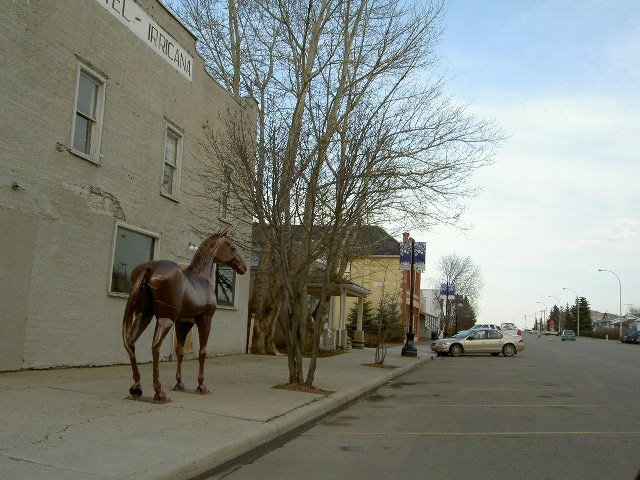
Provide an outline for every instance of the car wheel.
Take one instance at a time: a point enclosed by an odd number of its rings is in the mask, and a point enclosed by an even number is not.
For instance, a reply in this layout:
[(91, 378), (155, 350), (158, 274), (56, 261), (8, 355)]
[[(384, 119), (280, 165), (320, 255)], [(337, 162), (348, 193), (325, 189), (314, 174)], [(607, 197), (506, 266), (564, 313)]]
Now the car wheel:
[(499, 352), (497, 353), (494, 352), (490, 354), (493, 356), (499, 356)]
[(515, 346), (511, 344), (507, 344), (503, 346), (502, 352), (505, 357), (510, 357), (514, 355), (516, 351)]
[(455, 344), (450, 347), (450, 355), (454, 357), (457, 357), (461, 355), (463, 351), (462, 346), (458, 344)]

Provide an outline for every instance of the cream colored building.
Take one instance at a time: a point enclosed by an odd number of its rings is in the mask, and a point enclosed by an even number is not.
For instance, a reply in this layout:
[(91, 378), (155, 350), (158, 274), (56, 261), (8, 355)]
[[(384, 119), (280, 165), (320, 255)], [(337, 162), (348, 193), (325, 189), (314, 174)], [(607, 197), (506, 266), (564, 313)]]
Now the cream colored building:
[[(380, 227), (366, 226), (363, 230), (356, 251), (364, 252), (354, 257), (350, 262), (346, 275), (348, 279), (370, 291), (366, 299), (371, 302), (374, 309), (379, 308), (380, 302), (383, 297), (385, 302), (396, 301), (406, 330), (408, 328), (410, 300), (410, 275), (408, 271), (400, 269), (400, 242), (392, 237)], [(416, 338), (420, 337), (420, 319), (419, 314), (421, 305), (420, 286), (421, 273), (415, 270), (413, 304), (413, 328)], [(352, 308), (355, 303), (354, 299), (347, 298), (347, 311)], [(403, 241), (408, 240), (409, 236), (407, 232), (403, 236)]]
[(370, 256), (355, 259), (350, 262), (349, 275), (350, 280), (359, 285), (371, 291), (367, 298), (376, 309), (379, 306), (382, 296), (389, 299), (396, 299), (400, 308), (403, 285), (403, 279), (402, 272), (399, 268), (399, 254), (394, 255), (388, 254), (374, 254)]
[[(192, 212), (195, 200), (185, 193), (196, 187), (187, 173), (202, 161), (199, 148), (205, 120), (218, 127), (221, 118), (246, 112), (255, 120), (255, 102), (237, 101), (205, 72), (201, 57), (196, 53), (194, 36), (157, 0), (17, 0), (3, 3), (0, 19), (0, 41), (4, 62), (0, 75), (1, 97), (0, 133), (0, 248), (3, 260), (0, 279), (0, 370), (81, 365), (103, 365), (129, 361), (121, 341), (121, 323), (129, 286), (128, 277), (134, 266), (153, 257), (188, 263), (199, 240), (190, 227), (199, 222)], [(249, 275), (235, 277), (222, 270), (217, 274), (231, 279), (231, 288), (218, 282), (219, 309), (214, 317), (208, 352), (217, 355), (245, 352), (249, 285)], [(228, 224), (229, 212), (212, 204), (211, 233), (230, 226), (234, 239), (249, 246), (251, 230)], [(136, 345), (139, 360), (150, 360), (151, 327)], [(172, 343), (169, 338), (163, 343), (162, 356), (170, 356)]]
[[(403, 275), (399, 268), (399, 242), (389, 235), (380, 227), (366, 226), (363, 230), (357, 243), (354, 247), (355, 251), (360, 253), (352, 257), (345, 275), (348, 280), (368, 290), (367, 301), (371, 302), (373, 308), (378, 308), (383, 294), (386, 299), (395, 299), (400, 309), (401, 304), (403, 284)], [(356, 298), (346, 297), (346, 303), (347, 313), (357, 302)], [(338, 315), (334, 307), (334, 318)]]

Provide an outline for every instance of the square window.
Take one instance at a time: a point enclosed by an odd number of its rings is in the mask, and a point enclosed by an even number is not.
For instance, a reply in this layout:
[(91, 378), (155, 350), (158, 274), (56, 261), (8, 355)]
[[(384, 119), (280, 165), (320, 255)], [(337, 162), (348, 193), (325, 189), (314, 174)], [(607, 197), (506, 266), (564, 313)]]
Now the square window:
[(94, 163), (99, 163), (100, 146), (105, 89), (105, 80), (101, 76), (85, 67), (79, 65), (76, 80), (76, 91), (74, 103), (74, 116), (72, 128), (72, 152)]
[(165, 141), (164, 160), (162, 188), (162, 193), (172, 198), (176, 199), (178, 195), (179, 185), (179, 176), (182, 151), (182, 136), (172, 129), (168, 127), (166, 131)]
[(218, 306), (235, 306), (235, 294), (236, 272), (230, 267), (226, 265), (217, 265), (215, 283), (215, 293)]
[(131, 273), (135, 267), (150, 260), (154, 259), (158, 237), (151, 234), (145, 233), (118, 225), (116, 230), (116, 234), (111, 276), (110, 291), (112, 293), (128, 294), (131, 290)]

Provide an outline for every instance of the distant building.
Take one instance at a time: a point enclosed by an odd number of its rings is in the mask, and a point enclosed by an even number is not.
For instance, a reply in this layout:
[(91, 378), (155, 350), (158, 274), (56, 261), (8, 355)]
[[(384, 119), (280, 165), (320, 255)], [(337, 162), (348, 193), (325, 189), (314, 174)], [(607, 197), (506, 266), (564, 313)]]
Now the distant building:
[(440, 302), (438, 301), (439, 291), (435, 289), (421, 289), (421, 308), (420, 315), (421, 319), (420, 324), (420, 336), (423, 338), (430, 338), (433, 332), (439, 333), (442, 314), (442, 308)]
[(609, 328), (613, 328), (612, 322), (617, 319), (617, 316), (606, 312), (602, 313), (591, 309), (591, 316), (593, 328), (594, 332), (595, 331), (601, 330)]
[[(199, 240), (190, 228), (200, 220), (193, 214), (194, 198), (185, 193), (198, 187), (186, 173), (204, 160), (199, 149), (204, 121), (220, 129), (225, 118), (239, 118), (242, 112), (255, 122), (255, 101), (237, 101), (205, 72), (202, 58), (196, 53), (195, 38), (159, 1), (58, 0), (49, 2), (15, 1), (3, 3), (0, 21), (0, 37), (5, 52), (10, 52), (1, 71), (2, 101), (0, 163), (0, 250), (4, 258), (0, 283), (0, 320), (3, 330), (0, 339), (0, 370), (81, 365), (105, 365), (129, 361), (121, 342), (121, 321), (130, 285), (128, 276), (136, 265), (150, 259), (163, 258), (188, 264)], [(215, 355), (245, 352), (249, 275), (237, 277), (221, 268), (211, 274), (217, 281), (217, 292), (220, 308), (214, 317), (208, 352)], [(223, 204), (211, 206), (210, 233), (229, 226), (235, 238), (248, 245), (251, 231), (228, 223), (229, 212)], [(150, 360), (151, 326), (138, 344), (139, 360)], [(171, 333), (162, 348), (161, 356), (172, 354)]]

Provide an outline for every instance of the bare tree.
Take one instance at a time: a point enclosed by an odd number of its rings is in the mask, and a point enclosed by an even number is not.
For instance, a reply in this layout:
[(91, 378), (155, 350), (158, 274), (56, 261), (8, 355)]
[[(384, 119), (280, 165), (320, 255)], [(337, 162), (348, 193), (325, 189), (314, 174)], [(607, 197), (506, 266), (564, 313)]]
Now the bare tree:
[[(334, 283), (342, 278), (345, 269), (344, 252), (363, 224), (387, 223), (418, 228), (441, 222), (455, 223), (464, 208), (464, 202), (473, 192), (468, 183), (470, 173), (490, 162), (494, 147), (502, 138), (492, 122), (474, 118), (444, 95), (441, 80), (428, 80), (429, 70), (435, 60), (433, 48), (440, 36), (443, 4), (438, 1), (424, 4), (379, 0), (291, 1), (251, 0), (227, 4), (210, 0), (183, 0), (179, 12), (200, 38), (199, 47), (213, 76), (237, 95), (251, 95), (258, 103), (257, 144), (255, 152), (248, 148), (252, 133), (243, 121), (230, 121), (223, 135), (205, 126), (203, 148), (219, 162), (213, 167), (200, 169), (203, 187), (214, 200), (220, 193), (206, 184), (222, 177), (229, 185), (238, 211), (249, 212), (260, 226), (263, 243), (269, 244), (272, 266), (279, 290), (277, 311), (286, 335), (290, 383), (313, 383), (321, 326)], [(323, 263), (320, 301), (311, 310), (306, 300), (309, 271), (319, 262)], [(312, 357), (306, 379), (302, 369), (302, 340), (306, 318), (314, 321)]]
[[(439, 283), (444, 283), (455, 287), (456, 298), (466, 298), (473, 309), (477, 311), (476, 307), (483, 285), (483, 281), (480, 268), (474, 264), (470, 257), (461, 257), (454, 253), (440, 258), (437, 265), (439, 276)], [(454, 309), (457, 308), (457, 301), (453, 302), (447, 298), (442, 300), (443, 320), (443, 325), (442, 327), (445, 332), (450, 333), (452, 328), (452, 320), (455, 314)], [(439, 290), (440, 285), (436, 286)]]

